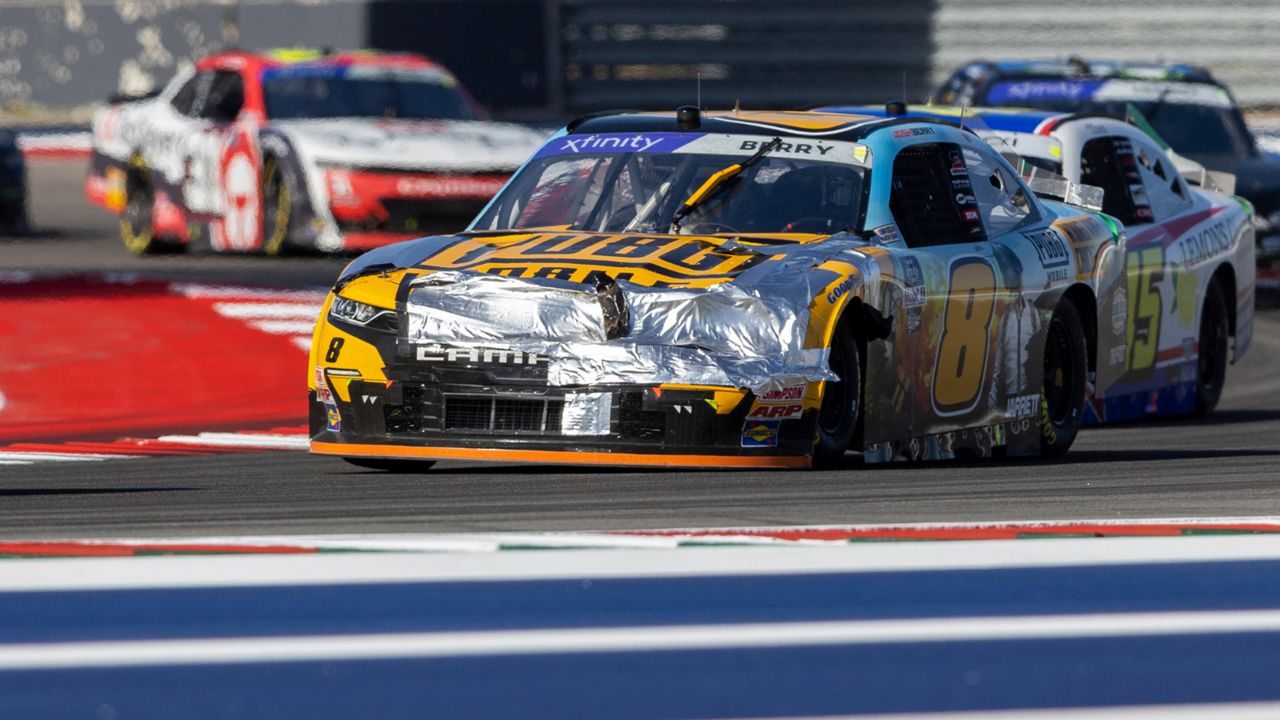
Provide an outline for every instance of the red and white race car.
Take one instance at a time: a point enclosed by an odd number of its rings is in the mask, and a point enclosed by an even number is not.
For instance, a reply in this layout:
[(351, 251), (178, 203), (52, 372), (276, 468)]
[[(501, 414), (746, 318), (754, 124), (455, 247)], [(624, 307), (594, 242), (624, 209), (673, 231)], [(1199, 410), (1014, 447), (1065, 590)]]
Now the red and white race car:
[(85, 191), (90, 200), (120, 215), (121, 236), (127, 248), (139, 254), (205, 240), (216, 251), (252, 251), (275, 255), (292, 246), (329, 251), (361, 250), (467, 223), (545, 137), (525, 126), (487, 121), (448, 69), (420, 55), (359, 52), (336, 54), (292, 50), (262, 53), (228, 51), (205, 58), (152, 96), (113, 100), (93, 121), (93, 151)]

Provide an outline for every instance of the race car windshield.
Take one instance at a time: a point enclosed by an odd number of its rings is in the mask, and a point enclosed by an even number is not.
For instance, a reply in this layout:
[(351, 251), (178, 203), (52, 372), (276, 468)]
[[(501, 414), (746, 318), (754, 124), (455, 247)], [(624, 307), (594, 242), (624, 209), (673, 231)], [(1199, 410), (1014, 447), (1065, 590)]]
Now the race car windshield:
[(466, 120), (475, 119), (474, 109), (450, 75), (432, 69), (414, 70), (372, 67), (326, 68), (270, 70), (262, 79), (267, 115), (273, 119), (301, 119), (359, 117)]
[[(602, 135), (552, 139), (472, 225), (477, 229), (558, 228), (604, 232), (707, 234), (722, 233), (795, 233), (830, 234), (855, 228), (859, 220), (868, 170), (853, 162), (852, 142), (818, 143), (784, 139), (773, 152), (760, 156), (733, 176), (716, 183), (715, 193), (708, 193), (673, 227), (673, 222), (686, 200), (703, 188), (714, 174), (751, 158), (769, 138), (725, 136), (619, 135), (618, 142), (636, 142), (635, 147), (651, 147), (651, 151), (617, 152), (611, 147), (601, 152), (590, 152), (589, 144), (613, 141), (615, 137)], [(697, 152), (700, 144), (710, 150), (712, 144), (733, 152)], [(587, 152), (559, 152), (566, 142)], [(684, 145), (676, 152), (667, 148), (678, 143)], [(828, 160), (811, 159), (805, 155), (833, 158)]]
[[(994, 106), (1012, 106), (1063, 112), (1095, 113), (1124, 119), (1128, 105), (1137, 107), (1166, 142), (1181, 154), (1191, 157), (1220, 156), (1244, 156), (1250, 153), (1247, 133), (1229, 101), (1217, 86), (1189, 83), (1143, 83), (1107, 84), (1104, 92), (1092, 87), (1103, 87), (1101, 81), (1075, 81), (1034, 83), (1027, 81), (993, 83), (983, 104)], [(1203, 102), (1196, 99), (1203, 95)]]

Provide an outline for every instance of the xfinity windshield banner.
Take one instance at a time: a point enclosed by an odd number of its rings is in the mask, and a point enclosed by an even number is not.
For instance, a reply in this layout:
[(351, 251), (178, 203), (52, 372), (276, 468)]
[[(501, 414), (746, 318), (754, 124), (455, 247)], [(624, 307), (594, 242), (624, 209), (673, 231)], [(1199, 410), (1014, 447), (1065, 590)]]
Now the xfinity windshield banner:
[[(595, 155), (611, 153), (665, 153), (722, 155), (746, 157), (752, 155), (772, 138), (764, 135), (734, 135), (695, 133), (609, 133), (585, 135), (565, 135), (551, 139), (535, 154), (535, 158), (572, 155)], [(869, 157), (866, 146), (850, 142), (800, 138), (787, 138), (774, 149), (769, 152), (770, 156), (794, 158), (863, 166)]]

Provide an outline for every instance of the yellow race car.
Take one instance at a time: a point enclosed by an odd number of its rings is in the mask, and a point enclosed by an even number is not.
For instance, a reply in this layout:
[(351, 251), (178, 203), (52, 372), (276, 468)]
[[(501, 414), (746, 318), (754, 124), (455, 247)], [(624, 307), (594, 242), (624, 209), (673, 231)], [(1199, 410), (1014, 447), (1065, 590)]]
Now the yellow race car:
[(413, 469), (443, 459), (704, 467), (803, 467), (836, 462), (852, 449), (870, 461), (1006, 453), (1058, 457), (1071, 445), (1081, 421), (1089, 379), (1105, 389), (1124, 364), (1123, 228), (1101, 212), (1037, 197), (1005, 160), (972, 133), (939, 119), (891, 119), (815, 113), (753, 112), (703, 113), (689, 106), (672, 113), (594, 116), (573, 122), (539, 149), (464, 233), (418, 239), (367, 252), (343, 271), (324, 305), (313, 337), (309, 373), (311, 451), (382, 469)]

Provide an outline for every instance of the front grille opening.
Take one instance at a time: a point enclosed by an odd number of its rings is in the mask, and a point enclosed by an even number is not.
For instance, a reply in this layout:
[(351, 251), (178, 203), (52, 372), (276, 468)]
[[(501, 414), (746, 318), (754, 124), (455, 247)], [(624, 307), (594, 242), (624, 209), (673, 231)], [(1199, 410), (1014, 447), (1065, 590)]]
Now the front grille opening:
[(563, 400), (559, 398), (546, 398), (449, 395), (444, 396), (444, 430), (455, 430), (503, 433), (522, 433), (559, 434), (561, 430), (561, 419), (563, 408)]
[(665, 435), (665, 411), (643, 410), (643, 394), (638, 392), (626, 392), (619, 395), (617, 430), (624, 438), (644, 440), (662, 440)]

